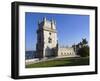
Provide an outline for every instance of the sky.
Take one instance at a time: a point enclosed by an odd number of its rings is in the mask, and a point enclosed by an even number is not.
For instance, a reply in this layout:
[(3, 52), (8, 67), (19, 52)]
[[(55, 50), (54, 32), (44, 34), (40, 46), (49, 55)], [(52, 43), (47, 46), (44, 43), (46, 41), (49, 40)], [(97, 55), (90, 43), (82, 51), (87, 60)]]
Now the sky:
[(56, 22), (56, 26), (57, 32), (58, 42), (59, 46), (70, 46), (74, 44), (74, 43), (76, 44), (80, 42), (81, 40), (82, 42), (82, 38), (86, 38), (89, 43), (89, 15), (83, 15), (67, 14), (58, 14), (44, 13), (40, 13), (26, 12), (25, 15), (25, 47), (26, 51), (32, 50), (36, 50), (37, 37), (37, 33), (36, 32), (38, 28), (38, 22), (39, 20), (42, 21), (44, 16), (45, 18), (46, 16), (47, 20), (49, 20), (54, 19)]

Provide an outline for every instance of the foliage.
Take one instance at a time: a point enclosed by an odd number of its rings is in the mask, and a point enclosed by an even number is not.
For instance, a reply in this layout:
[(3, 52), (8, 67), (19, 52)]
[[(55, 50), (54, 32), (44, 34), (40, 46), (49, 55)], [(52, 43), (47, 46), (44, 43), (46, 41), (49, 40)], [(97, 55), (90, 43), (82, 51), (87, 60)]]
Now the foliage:
[(86, 38), (83, 38), (82, 41), (75, 45), (75, 44), (71, 46), (74, 47), (79, 48), (87, 45), (88, 44), (88, 40), (87, 42)]
[(78, 49), (78, 50), (77, 54), (81, 56), (82, 57), (90, 56), (89, 55), (89, 47), (88, 46), (84, 46), (84, 47)]
[(83, 39), (82, 38), (82, 43), (83, 45), (88, 43), (86, 39), (87, 38)]
[(82, 41), (75, 45), (76, 44), (72, 45), (72, 46), (76, 52), (77, 54), (78, 55), (82, 57), (90, 56), (89, 55), (89, 49), (88, 42), (85, 37), (83, 40), (82, 38)]

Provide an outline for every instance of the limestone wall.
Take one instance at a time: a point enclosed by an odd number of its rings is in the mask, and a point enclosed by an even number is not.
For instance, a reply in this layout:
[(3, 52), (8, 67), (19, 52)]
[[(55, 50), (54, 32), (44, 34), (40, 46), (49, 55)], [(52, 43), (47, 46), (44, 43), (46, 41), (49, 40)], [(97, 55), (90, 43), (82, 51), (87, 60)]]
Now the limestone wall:
[(72, 48), (58, 48), (58, 57), (75, 57), (76, 56), (75, 53), (74, 49)]

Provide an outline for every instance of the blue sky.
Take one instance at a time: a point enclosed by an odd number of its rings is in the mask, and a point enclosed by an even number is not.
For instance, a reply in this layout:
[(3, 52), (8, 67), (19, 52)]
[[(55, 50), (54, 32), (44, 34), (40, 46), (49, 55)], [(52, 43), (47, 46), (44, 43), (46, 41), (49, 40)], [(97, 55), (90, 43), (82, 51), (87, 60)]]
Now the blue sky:
[(62, 46), (66, 46), (64, 45), (70, 46), (75, 43), (77, 43), (81, 41), (83, 39), (81, 38), (86, 38), (88, 42), (89, 40), (89, 16), (87, 15), (82, 15), (66, 14), (54, 14), (44, 13), (40, 13), (26, 12), (25, 15), (25, 49), (28, 50), (35, 50), (36, 48), (37, 36), (36, 32), (38, 27), (38, 20), (42, 20), (44, 16), (45, 17), (49, 20), (53, 19), (52, 18), (56, 21), (56, 25), (58, 40), (59, 45)]

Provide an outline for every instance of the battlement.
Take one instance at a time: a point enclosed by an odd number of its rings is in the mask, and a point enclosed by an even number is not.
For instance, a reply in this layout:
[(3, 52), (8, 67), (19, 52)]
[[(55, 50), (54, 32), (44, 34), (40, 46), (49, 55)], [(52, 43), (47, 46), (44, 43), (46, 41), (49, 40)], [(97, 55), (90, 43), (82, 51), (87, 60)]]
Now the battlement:
[(38, 24), (38, 25), (41, 29), (43, 26), (43, 28), (56, 29), (56, 24), (55, 20), (51, 19), (52, 20), (47, 20), (45, 16), (41, 22), (39, 19)]

